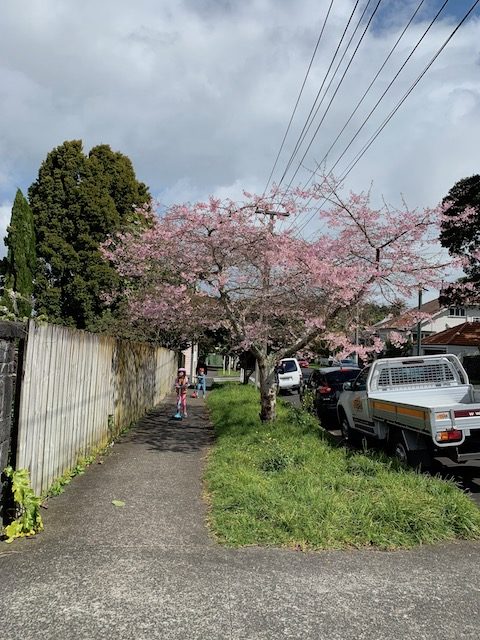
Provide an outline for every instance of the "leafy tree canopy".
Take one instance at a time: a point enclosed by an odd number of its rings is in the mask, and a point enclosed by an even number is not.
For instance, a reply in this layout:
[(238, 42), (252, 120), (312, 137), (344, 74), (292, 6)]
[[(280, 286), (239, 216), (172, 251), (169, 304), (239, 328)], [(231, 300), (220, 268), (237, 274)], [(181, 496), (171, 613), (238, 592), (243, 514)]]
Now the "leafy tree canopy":
[(450, 286), (442, 291), (441, 303), (461, 303), (473, 293), (478, 297), (480, 282), (480, 174), (459, 180), (452, 188), (442, 202), (443, 207), (441, 219), (440, 241), (450, 254), (458, 259), (466, 274), (466, 278), (462, 278), (458, 284)]
[(38, 177), (29, 190), (29, 198), (34, 217), (38, 259), (35, 283), (36, 312), (52, 321), (87, 329), (96, 327), (105, 312), (101, 294), (120, 278), (100, 254), (99, 245), (111, 233), (129, 228), (135, 223), (145, 224), (141, 207), (150, 201), (149, 188), (137, 180), (131, 161), (121, 153), (112, 151), (108, 145), (100, 145), (93, 148), (88, 155), (84, 154), (81, 140), (65, 141), (50, 152), (40, 166)]

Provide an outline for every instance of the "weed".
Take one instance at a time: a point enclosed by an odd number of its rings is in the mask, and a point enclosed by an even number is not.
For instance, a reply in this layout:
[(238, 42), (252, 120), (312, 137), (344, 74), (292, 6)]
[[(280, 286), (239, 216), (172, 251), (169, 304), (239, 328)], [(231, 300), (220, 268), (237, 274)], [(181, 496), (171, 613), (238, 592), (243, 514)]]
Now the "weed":
[(30, 485), (30, 479), (28, 469), (20, 469), (14, 471), (12, 467), (8, 467), (4, 469), (5, 476), (11, 480), (14, 500), (16, 504), (16, 519), (5, 527), (5, 533), (7, 537), (6, 543), (11, 543), (15, 538), (35, 535), (38, 532), (43, 530), (43, 524), (40, 511), (41, 498), (35, 495), (33, 490)]
[(310, 389), (305, 389), (302, 394), (301, 403), (303, 410), (308, 412), (312, 414), (316, 414), (315, 401), (315, 396), (314, 392)]

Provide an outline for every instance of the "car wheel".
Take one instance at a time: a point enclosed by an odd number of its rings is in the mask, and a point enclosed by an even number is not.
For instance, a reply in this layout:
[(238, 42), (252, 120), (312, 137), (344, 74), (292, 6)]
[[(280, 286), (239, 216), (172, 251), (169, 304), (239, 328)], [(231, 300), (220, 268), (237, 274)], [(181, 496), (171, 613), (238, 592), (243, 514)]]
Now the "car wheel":
[(358, 442), (357, 434), (354, 433), (351, 428), (347, 416), (343, 412), (340, 417), (340, 429), (344, 440), (350, 444), (355, 445), (355, 442)]
[(426, 471), (432, 468), (433, 464), (433, 458), (432, 453), (428, 448), (413, 450), (408, 450), (403, 433), (402, 431), (394, 438), (391, 450), (392, 455), (403, 464)]
[(348, 422), (348, 420), (345, 414), (342, 414), (340, 420), (340, 429), (344, 440), (349, 441), (351, 433), (350, 426)]
[(399, 434), (401, 435), (395, 439), (393, 443), (392, 450), (392, 454), (397, 460), (403, 464), (408, 465), (410, 460), (408, 451), (403, 438), (403, 435)]

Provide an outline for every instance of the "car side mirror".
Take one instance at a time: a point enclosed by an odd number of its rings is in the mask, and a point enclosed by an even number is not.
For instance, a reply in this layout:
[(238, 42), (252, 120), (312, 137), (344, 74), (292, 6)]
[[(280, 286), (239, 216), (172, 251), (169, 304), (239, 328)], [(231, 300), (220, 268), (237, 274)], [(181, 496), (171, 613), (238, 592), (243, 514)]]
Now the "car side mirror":
[(349, 382), (345, 382), (343, 385), (343, 390), (346, 391), (352, 391), (352, 383), (350, 380)]

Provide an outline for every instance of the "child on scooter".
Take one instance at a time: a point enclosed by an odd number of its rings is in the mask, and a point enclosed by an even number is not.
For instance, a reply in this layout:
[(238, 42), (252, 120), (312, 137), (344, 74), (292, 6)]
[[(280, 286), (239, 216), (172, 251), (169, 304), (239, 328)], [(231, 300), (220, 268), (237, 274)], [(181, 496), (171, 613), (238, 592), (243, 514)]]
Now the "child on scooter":
[(186, 404), (187, 400), (188, 378), (186, 373), (186, 369), (182, 367), (178, 369), (177, 376), (175, 380), (175, 389), (177, 397), (177, 417), (187, 417), (187, 409)]

